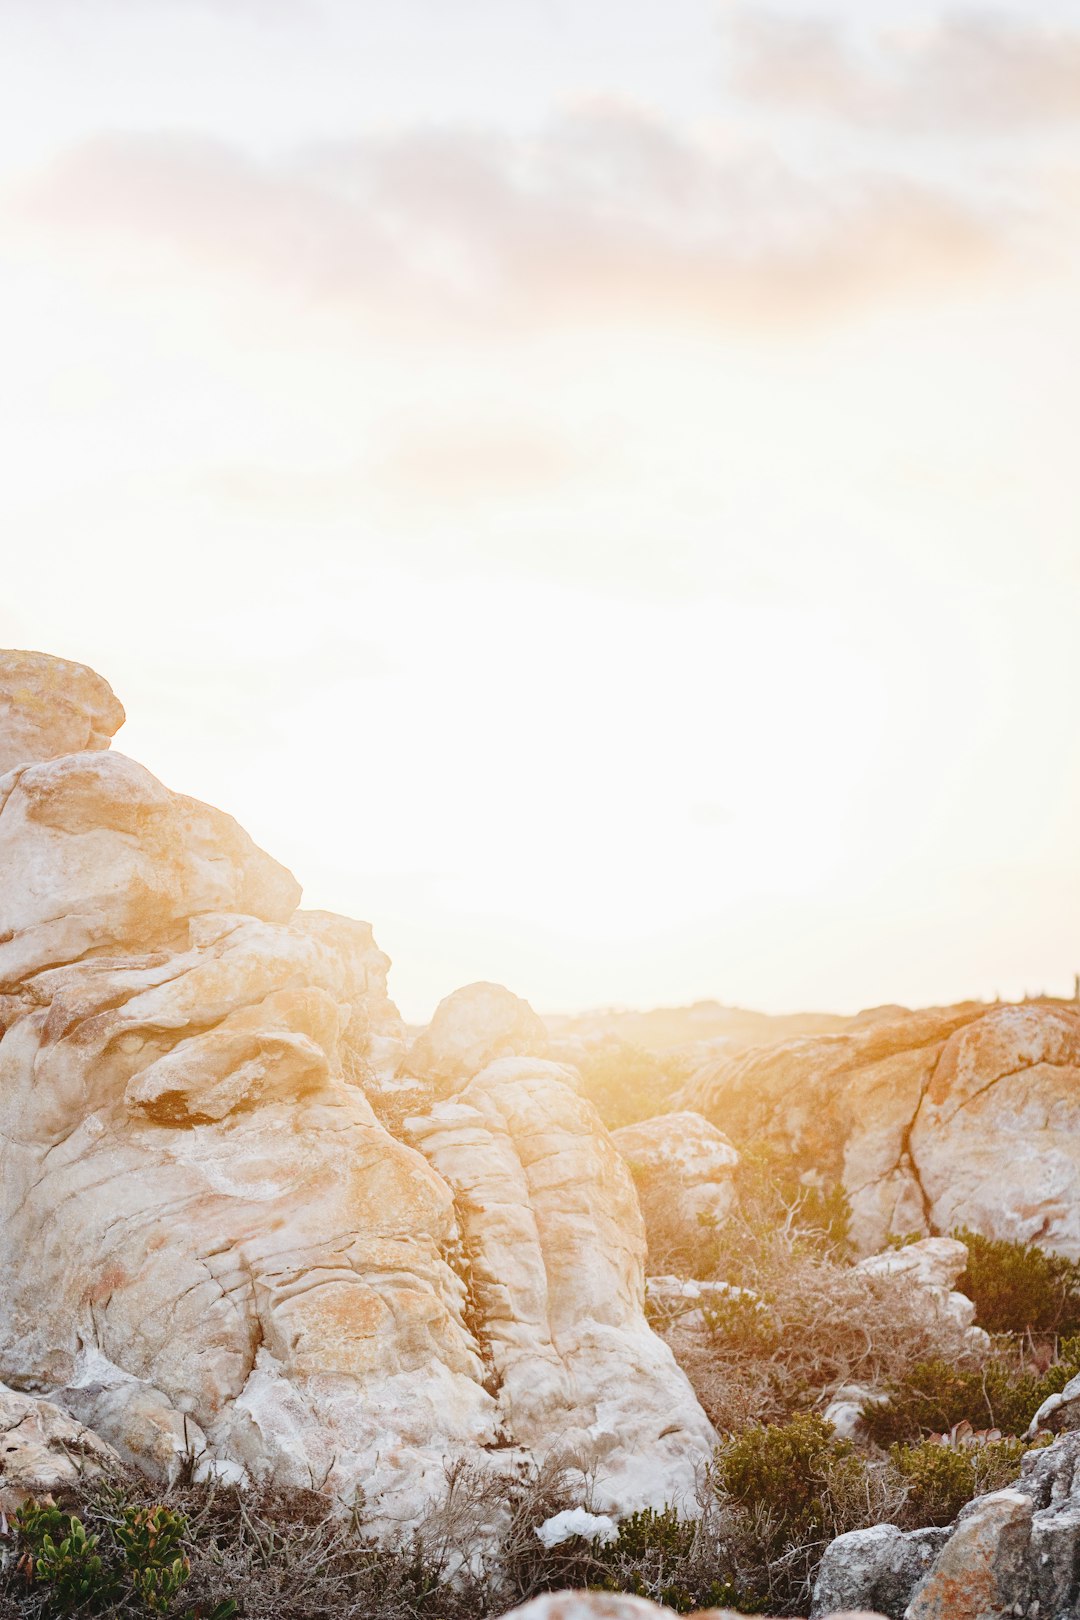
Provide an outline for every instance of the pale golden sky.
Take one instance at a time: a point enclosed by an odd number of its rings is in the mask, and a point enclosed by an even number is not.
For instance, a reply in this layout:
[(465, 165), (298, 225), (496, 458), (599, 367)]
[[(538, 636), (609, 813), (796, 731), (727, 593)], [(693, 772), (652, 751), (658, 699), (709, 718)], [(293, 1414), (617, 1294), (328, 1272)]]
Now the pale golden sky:
[(1080, 961), (1080, 534), (1078, 528), (1080, 4), (936, 5), (876, 0), (0, 0), (0, 414), (0, 641), (88, 661), (109, 677), (130, 712), (118, 744), (176, 787), (228, 808), (305, 883), (306, 902), (369, 918), (394, 961), (392, 989), (413, 1018), (462, 981), (494, 977), (548, 1009), (716, 998), (774, 1009), (1068, 989)]

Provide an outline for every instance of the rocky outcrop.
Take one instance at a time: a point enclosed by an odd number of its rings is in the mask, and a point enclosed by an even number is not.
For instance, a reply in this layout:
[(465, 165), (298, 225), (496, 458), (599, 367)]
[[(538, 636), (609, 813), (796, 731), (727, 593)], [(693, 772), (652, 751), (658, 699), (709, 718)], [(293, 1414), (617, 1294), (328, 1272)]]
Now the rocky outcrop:
[(1067, 1434), (1048, 1447), (1027, 1453), (1015, 1486), (973, 1499), (948, 1529), (903, 1532), (893, 1525), (881, 1525), (839, 1537), (826, 1551), (815, 1588), (811, 1620), (832, 1613), (837, 1603), (874, 1605), (892, 1620), (999, 1620), (1011, 1614), (1062, 1620), (1080, 1611), (1080, 1434)]
[(50, 1402), (0, 1387), (0, 1511), (11, 1512), (29, 1498), (39, 1498), (101, 1474), (119, 1463), (116, 1453), (97, 1436)]
[[(540, 1040), (528, 1005), (485, 986), (488, 1027), (472, 986), (413, 1048), (424, 1098), (458, 1088), (488, 1148), (480, 1174), (513, 1179), (517, 1210), (474, 1209), (451, 1147), (401, 1140), (378, 1119), (370, 1100), (402, 1067), (407, 1042), (387, 989), (387, 963), (367, 924), (297, 908), (300, 886), (224, 813), (177, 794), (106, 744), (122, 713), (105, 684), (83, 668), (21, 653), (0, 664), (8, 773), (0, 779), (0, 1174), (5, 1287), (0, 1297), (0, 1379), (50, 1399), (150, 1473), (170, 1478), (184, 1461), (198, 1472), (326, 1489), (347, 1502), (359, 1487), (385, 1523), (413, 1522), (443, 1485), (448, 1457), (488, 1448), (493, 1460), (526, 1459), (570, 1436), (617, 1453), (610, 1429), (637, 1411), (635, 1468), (612, 1468), (611, 1505), (620, 1510), (679, 1493), (710, 1433), (682, 1375), (643, 1321), (643, 1239), (629, 1176), (596, 1117), (573, 1091), (573, 1076), (539, 1067), (528, 1082), (481, 1074), (491, 1057)], [(535, 1353), (544, 1388), (519, 1392), (506, 1343)], [(489, 1305), (475, 1303), (467, 1248), (483, 1254)], [(507, 1224), (533, 1222), (533, 1250), (523, 1257), (506, 1238)], [(72, 683), (68, 708), (46, 701)]]
[(497, 983), (477, 982), (456, 990), (440, 1002), (429, 1026), (422, 1033), (409, 1050), (407, 1067), (411, 1075), (427, 1080), (440, 1092), (453, 1091), (498, 1058), (508, 1056), (544, 1056), (548, 1042), (545, 1026), (528, 1003)]
[(629, 1498), (663, 1505), (655, 1480), (686, 1509), (694, 1504), (696, 1464), (716, 1440), (668, 1347), (646, 1328), (642, 1313), (645, 1250), (643, 1226), (630, 1177), (590, 1103), (578, 1094), (575, 1071), (536, 1059), (511, 1057), (487, 1066), (453, 1098), (437, 1103), (428, 1116), (408, 1121), (413, 1140), (454, 1190), (465, 1251), (469, 1258), (475, 1328), (489, 1366), (501, 1425), (539, 1454), (553, 1446), (595, 1457), (600, 1471), (593, 1497), (603, 1511)]
[(769, 1142), (800, 1171), (843, 1186), (851, 1202), (853, 1235), (865, 1254), (881, 1248), (890, 1235), (945, 1233), (964, 1224), (989, 1236), (1032, 1241), (1073, 1258), (1080, 1258), (1080, 1007), (1037, 1001), (1016, 1006), (973, 1003), (887, 1018), (852, 1032), (753, 1050), (700, 1071), (685, 1089), (684, 1105), (698, 1110), (726, 1131), (735, 1143)]
[(734, 1175), (740, 1158), (725, 1134), (696, 1113), (682, 1112), (660, 1116), (619, 1128), (612, 1133), (615, 1144), (629, 1166), (635, 1182), (652, 1250), (673, 1227), (691, 1239), (702, 1225), (720, 1225), (735, 1203)]

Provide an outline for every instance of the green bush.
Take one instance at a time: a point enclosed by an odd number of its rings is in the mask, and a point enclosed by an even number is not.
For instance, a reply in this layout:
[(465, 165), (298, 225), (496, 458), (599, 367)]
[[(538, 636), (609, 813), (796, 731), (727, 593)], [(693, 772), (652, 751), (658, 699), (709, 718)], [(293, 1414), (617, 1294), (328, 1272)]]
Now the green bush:
[[(28, 1586), (37, 1590), (50, 1613), (61, 1615), (75, 1613), (100, 1614), (121, 1608), (161, 1615), (173, 1613), (173, 1602), (190, 1577), (191, 1563), (182, 1548), (189, 1528), (185, 1516), (161, 1505), (125, 1506), (116, 1495), (110, 1505), (107, 1486), (101, 1501), (116, 1508), (118, 1516), (106, 1519), (101, 1530), (88, 1533), (80, 1517), (50, 1504), (26, 1503), (16, 1514), (14, 1524), (20, 1551), (17, 1568)], [(234, 1600), (222, 1600), (206, 1615), (205, 1620), (226, 1620), (237, 1610)], [(187, 1616), (195, 1620), (195, 1611), (187, 1610)]]
[(952, 1234), (968, 1246), (968, 1265), (956, 1286), (976, 1303), (976, 1321), (990, 1333), (1028, 1333), (1044, 1335), (1075, 1335), (1080, 1333), (1080, 1265), (1029, 1244), (988, 1238), (965, 1228)]
[(868, 1409), (863, 1419), (870, 1438), (882, 1446), (916, 1441), (931, 1434), (946, 1434), (965, 1420), (976, 1430), (998, 1428), (1005, 1436), (1022, 1436), (1044, 1399), (1060, 1390), (1080, 1369), (1080, 1338), (1063, 1342), (1061, 1359), (1043, 1373), (1019, 1369), (1002, 1354), (980, 1367), (964, 1367), (943, 1359), (931, 1359), (916, 1365), (903, 1379), (887, 1385), (888, 1403)]
[(977, 1495), (1002, 1488), (1017, 1477), (1025, 1447), (1019, 1439), (999, 1439), (948, 1444), (926, 1441), (913, 1445), (893, 1445), (890, 1450), (890, 1463), (907, 1491), (903, 1517), (906, 1523), (917, 1527), (949, 1525), (964, 1505)]
[(715, 1485), (734, 1504), (769, 1521), (767, 1539), (775, 1552), (793, 1542), (800, 1544), (831, 1539), (837, 1532), (837, 1519), (844, 1516), (842, 1505), (861, 1491), (866, 1466), (850, 1442), (837, 1437), (830, 1424), (816, 1414), (802, 1413), (783, 1425), (756, 1425), (729, 1440), (718, 1450), (715, 1468)]

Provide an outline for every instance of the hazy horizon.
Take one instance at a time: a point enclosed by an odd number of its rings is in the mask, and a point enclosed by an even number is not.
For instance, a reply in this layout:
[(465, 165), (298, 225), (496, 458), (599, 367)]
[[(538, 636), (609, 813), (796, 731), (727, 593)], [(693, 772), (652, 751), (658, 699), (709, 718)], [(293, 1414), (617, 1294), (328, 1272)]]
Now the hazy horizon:
[(1074, 741), (1080, 673), (1076, 447), (1080, 21), (1074, 4), (672, 0), (663, 7), (603, 0), (394, 0), (4, 0), (0, 5), (0, 275), (6, 468), (0, 491), (0, 642), (88, 662), (110, 681), (129, 714), (115, 743), (176, 788), (223, 807), (304, 883), (304, 903), (367, 918), (393, 962), (391, 993), (414, 1022), (462, 982), (498, 979), (548, 1013), (717, 1001), (770, 1012), (1070, 992), (1080, 961), (1080, 760)]

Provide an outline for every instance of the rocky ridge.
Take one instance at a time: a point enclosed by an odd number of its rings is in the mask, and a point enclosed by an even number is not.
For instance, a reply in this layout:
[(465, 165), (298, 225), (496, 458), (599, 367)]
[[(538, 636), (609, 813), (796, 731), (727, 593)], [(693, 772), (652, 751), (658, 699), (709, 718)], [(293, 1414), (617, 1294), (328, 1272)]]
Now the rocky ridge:
[(715, 1439), (683, 1373), (644, 1321), (644, 1232), (630, 1175), (570, 1070), (542, 1060), (544, 1030), (526, 1004), (493, 986), (472, 987), (445, 1006), (411, 1050), (387, 989), (388, 963), (366, 923), (299, 909), (298, 883), (222, 812), (176, 793), (108, 744), (124, 713), (105, 682), (86, 668), (38, 654), (3, 653), (0, 665), (0, 1183), (6, 1283), (0, 1302), (0, 1380), (50, 1402), (155, 1477), (170, 1478), (187, 1458), (200, 1474), (321, 1489), (346, 1502), (362, 1487), (388, 1525), (414, 1522), (444, 1485), (446, 1463), (463, 1452), (512, 1469), (569, 1446), (595, 1474), (597, 1504), (615, 1511), (693, 1498), (696, 1470)]
[(852, 1235), (865, 1255), (880, 1249), (890, 1236), (946, 1234), (963, 1225), (989, 1236), (1037, 1243), (1075, 1260), (1080, 1258), (1080, 1006), (1046, 1001), (1001, 1006), (978, 1003), (900, 1014), (847, 1033), (792, 1040), (708, 1064), (688, 1083), (681, 1104), (718, 1124), (736, 1143), (767, 1143), (808, 1177), (842, 1186), (850, 1202)]

